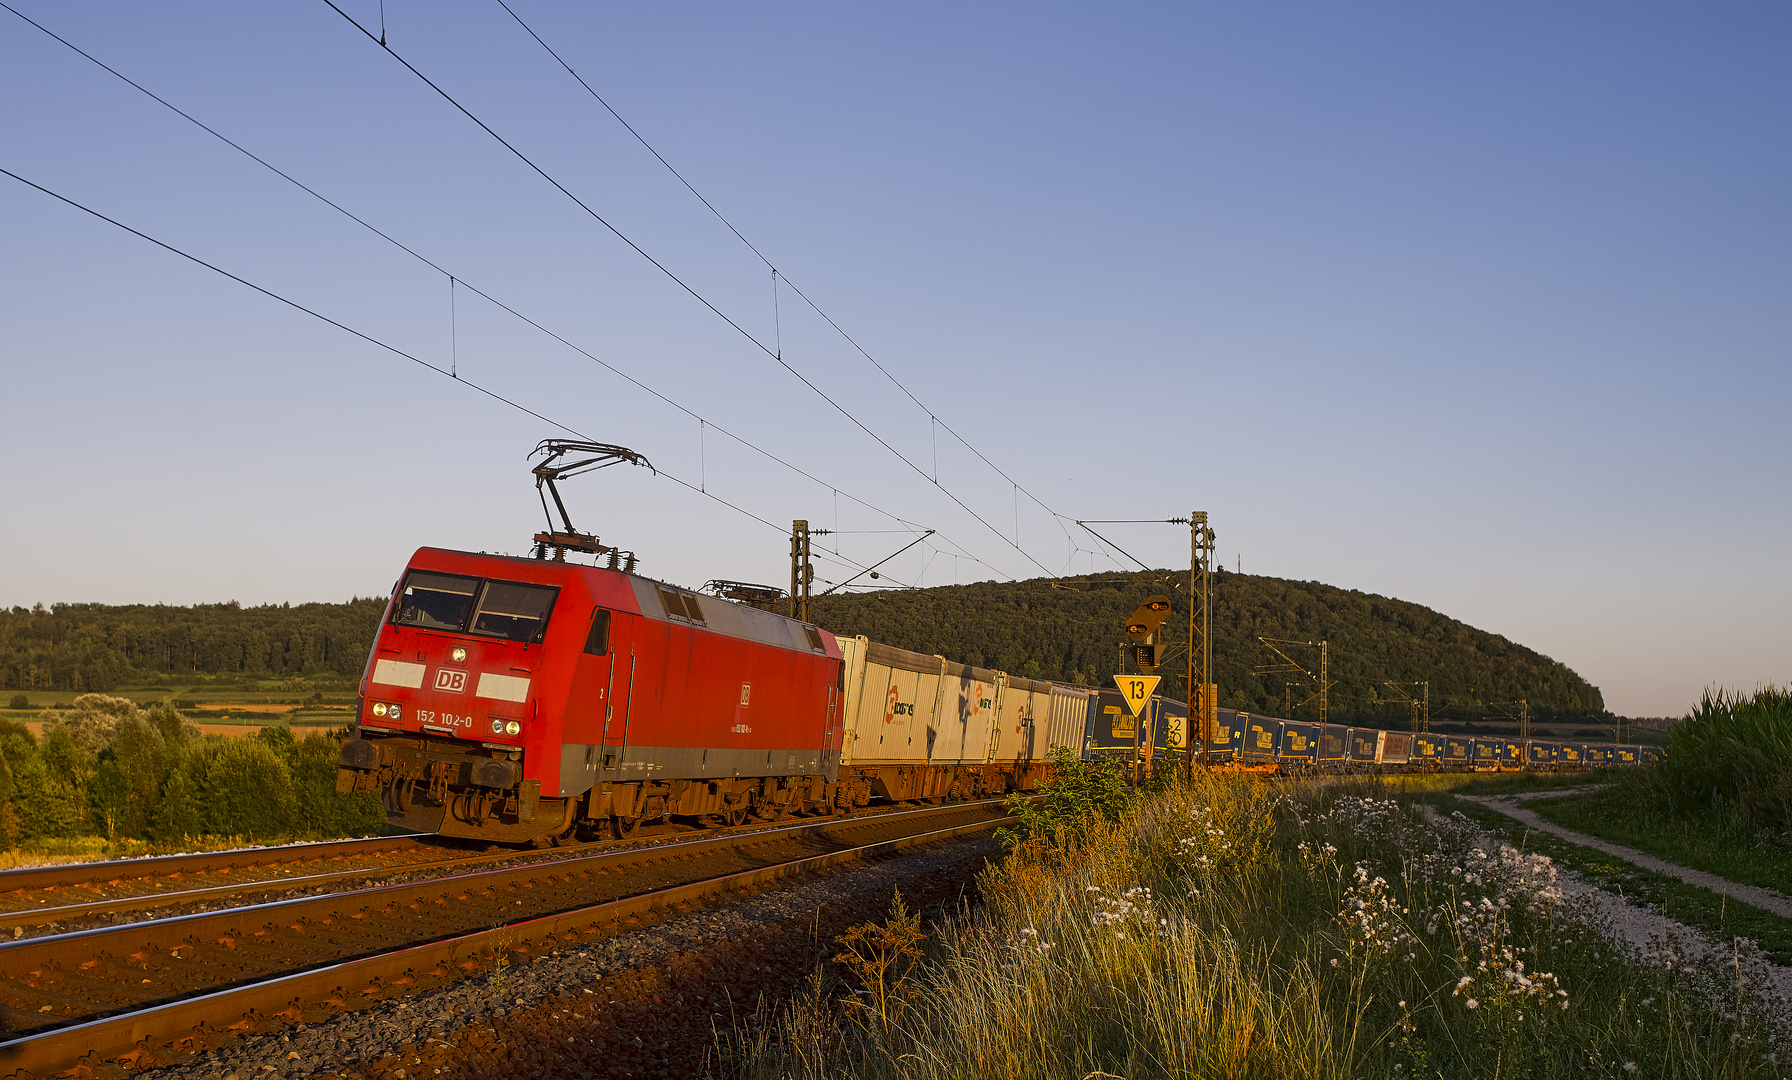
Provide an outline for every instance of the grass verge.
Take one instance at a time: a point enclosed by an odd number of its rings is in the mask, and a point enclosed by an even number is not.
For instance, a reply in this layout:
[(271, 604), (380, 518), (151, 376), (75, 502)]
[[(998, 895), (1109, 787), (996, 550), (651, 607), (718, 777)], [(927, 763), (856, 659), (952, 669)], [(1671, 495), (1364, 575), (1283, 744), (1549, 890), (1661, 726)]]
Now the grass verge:
[(1747, 884), (1770, 888), (1792, 896), (1792, 851), (1776, 847), (1758, 833), (1735, 825), (1719, 813), (1711, 812), (1692, 818), (1640, 809), (1629, 790), (1614, 789), (1569, 797), (1542, 799), (1526, 805), (1547, 820), (1615, 843), (1626, 845), (1670, 861)]
[(1477, 849), (1478, 828), (1462, 817), (1436, 827), (1374, 780), (1269, 785), (1250, 779), (1200, 778), (1193, 787), (1155, 793), (1117, 823), (1091, 819), (1033, 830), (980, 880), (981, 905), (945, 920), (923, 945), (899, 912), (795, 1000), (741, 1025), (719, 1045), (721, 1072), (741, 1080), (765, 1078), (1153, 1078), (1536, 1077), (1783, 1077), (1787, 1034), (1774, 1027), (1788, 1005), (1761, 1000), (1759, 955), (1738, 954), (1736, 965), (1644, 962), (1609, 935), (1588, 907), (1562, 897), (1550, 859), (1508, 848), (1490, 855)]

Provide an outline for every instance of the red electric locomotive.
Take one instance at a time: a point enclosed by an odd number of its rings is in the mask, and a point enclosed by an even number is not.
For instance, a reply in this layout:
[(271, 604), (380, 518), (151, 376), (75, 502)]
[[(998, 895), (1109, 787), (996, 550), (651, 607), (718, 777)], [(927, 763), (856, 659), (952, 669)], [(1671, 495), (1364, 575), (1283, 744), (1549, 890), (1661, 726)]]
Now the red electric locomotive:
[(359, 738), (344, 744), (338, 785), (348, 790), (383, 790), (394, 824), (419, 831), (521, 842), (543, 836), (568, 837), (607, 821), (624, 836), (641, 820), (666, 814), (717, 814), (737, 822), (752, 808), (774, 813), (819, 802), (837, 770), (840, 650), (832, 635), (804, 623), (613, 570), (549, 561), (423, 548), (414, 555), (392, 598), (363, 680)]
[[(393, 824), (419, 831), (518, 842), (631, 833), (640, 821), (668, 814), (717, 815), (731, 823), (828, 806), (839, 765), (842, 652), (832, 635), (804, 622), (666, 585), (617, 568), (616, 552), (583, 533), (552, 530), (537, 535), (536, 559), (420, 548), (395, 588), (362, 681), (357, 736), (342, 747), (337, 789), (382, 792)], [(555, 458), (573, 448), (646, 464), (620, 448), (554, 442), (536, 475), (560, 503), (552, 481), (591, 462), (554, 468)], [(565, 549), (611, 554), (610, 569), (563, 562)]]

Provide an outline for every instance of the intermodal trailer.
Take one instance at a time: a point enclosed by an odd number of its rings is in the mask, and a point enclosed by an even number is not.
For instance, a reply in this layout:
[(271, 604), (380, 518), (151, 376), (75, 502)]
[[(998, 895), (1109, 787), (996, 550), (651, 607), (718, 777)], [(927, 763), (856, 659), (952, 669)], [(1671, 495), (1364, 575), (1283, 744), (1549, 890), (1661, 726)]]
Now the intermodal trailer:
[(1241, 738), (1239, 756), (1247, 762), (1273, 761), (1281, 758), (1286, 761), (1295, 760), (1280, 753), (1280, 744), (1284, 736), (1285, 723), (1274, 718), (1240, 713)]
[(1348, 747), (1347, 759), (1353, 767), (1366, 767), (1378, 763), (1383, 732), (1377, 729), (1359, 728), (1347, 728)]
[(1138, 720), (1127, 707), (1118, 689), (1103, 688), (1094, 694), (1087, 743), (1089, 754), (1097, 755), (1133, 754), (1138, 746)]
[(1238, 760), (1242, 750), (1248, 715), (1229, 709), (1219, 709), (1205, 749), (1210, 764), (1228, 764)]
[(1559, 747), (1557, 761), (1558, 767), (1569, 768), (1579, 768), (1586, 765), (1585, 744), (1573, 743), (1562, 743)]
[(1424, 768), (1434, 768), (1440, 766), (1446, 760), (1444, 756), (1446, 741), (1443, 736), (1426, 733), (1421, 733), (1413, 736), (1410, 762)]
[(1463, 736), (1448, 735), (1444, 737), (1442, 764), (1452, 768), (1472, 768), (1474, 763), (1474, 739)]
[[(1310, 765), (1315, 764), (1320, 732), (1318, 725), (1304, 722), (1282, 721), (1279, 725), (1278, 737), (1276, 741), (1276, 757), (1285, 763), (1300, 765)], [(1264, 724), (1272, 723), (1265, 718)]]
[(1347, 759), (1349, 748), (1349, 728), (1343, 725), (1327, 724), (1319, 730), (1314, 760), (1317, 766), (1339, 766)]
[(1388, 731), (1383, 733), (1378, 761), (1382, 764), (1391, 765), (1408, 765), (1413, 759), (1412, 755), (1417, 736), (1410, 733)]
[[(895, 800), (997, 793), (1036, 783), (1043, 773), (1053, 706), (1050, 683), (1010, 677), (998, 671), (954, 663), (937, 656), (897, 649), (861, 638), (838, 638), (845, 660), (844, 728), (847, 735), (840, 762), (848, 771), (841, 781), (853, 805), (864, 805), (874, 796)], [(1080, 716), (1073, 706), (1064, 722), (1073, 741)]]
[(1605, 767), (1613, 764), (1610, 744), (1586, 744), (1584, 754), (1586, 764), (1591, 767)]
[(1530, 740), (1525, 743), (1525, 763), (1528, 767), (1551, 769), (1555, 768), (1560, 760), (1561, 744), (1553, 741)]

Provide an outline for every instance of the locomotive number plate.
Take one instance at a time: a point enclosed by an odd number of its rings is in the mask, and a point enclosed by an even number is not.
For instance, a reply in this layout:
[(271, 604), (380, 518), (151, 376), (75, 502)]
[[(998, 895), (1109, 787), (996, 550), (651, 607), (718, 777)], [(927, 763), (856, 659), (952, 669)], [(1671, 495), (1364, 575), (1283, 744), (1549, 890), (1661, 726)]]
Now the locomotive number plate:
[(415, 715), (420, 724), (432, 724), (443, 727), (464, 727), (470, 729), (475, 725), (472, 716), (460, 716), (449, 713), (440, 713), (427, 710), (416, 710)]

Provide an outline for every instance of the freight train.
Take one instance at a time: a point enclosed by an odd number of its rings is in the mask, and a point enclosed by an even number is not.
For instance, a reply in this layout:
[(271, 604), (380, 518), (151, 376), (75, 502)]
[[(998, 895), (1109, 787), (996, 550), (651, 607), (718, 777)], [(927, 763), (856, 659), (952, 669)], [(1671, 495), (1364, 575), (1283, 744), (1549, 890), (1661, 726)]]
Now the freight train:
[[(395, 827), (504, 843), (548, 843), (629, 835), (644, 821), (678, 814), (736, 824), (797, 814), (846, 813), (877, 800), (934, 802), (1031, 790), (1045, 777), (1053, 745), (1090, 755), (1135, 754), (1147, 740), (1167, 758), (1186, 752), (1186, 706), (1156, 696), (1133, 718), (1117, 692), (1024, 678), (832, 633), (819, 626), (619, 570), (552, 560), (424, 548), (416, 552), (394, 589), (362, 679), (356, 737), (344, 742), (337, 790), (380, 792)], [(1214, 764), (1272, 764), (1285, 771), (1382, 767), (1485, 769), (1590, 767), (1638, 764), (1654, 751), (1647, 747), (1456, 737), (1295, 722), (1221, 709), (1207, 755)]]
[(730, 824), (808, 813), (845, 813), (878, 799), (940, 801), (1032, 789), (1043, 778), (1050, 746), (1081, 744), (1093, 691), (1009, 675), (828, 632), (819, 626), (619, 570), (545, 559), (423, 548), (416, 552), (393, 591), (361, 682), (357, 731), (340, 752), (337, 789), (381, 793), (394, 826), (503, 843), (544, 843), (629, 835), (644, 821), (673, 815), (711, 817)]
[[(1397, 732), (1373, 728), (1295, 721), (1219, 708), (1205, 759), (1212, 765), (1276, 766), (1281, 771), (1343, 771), (1368, 768), (1494, 771), (1530, 769), (1566, 770), (1640, 765), (1659, 759), (1659, 748), (1645, 745)], [(1155, 755), (1180, 756), (1186, 748), (1186, 705), (1156, 696), (1133, 718), (1116, 690), (1101, 690), (1093, 699), (1085, 747), (1086, 756), (1136, 756), (1148, 740)]]

